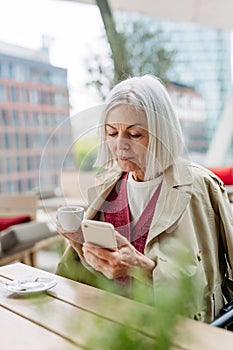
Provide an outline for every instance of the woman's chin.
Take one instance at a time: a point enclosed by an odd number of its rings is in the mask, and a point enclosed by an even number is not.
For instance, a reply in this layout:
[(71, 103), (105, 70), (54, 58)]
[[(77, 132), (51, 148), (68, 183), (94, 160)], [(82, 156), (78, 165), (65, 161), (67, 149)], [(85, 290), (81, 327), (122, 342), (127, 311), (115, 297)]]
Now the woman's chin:
[(126, 161), (122, 160), (119, 160), (118, 163), (118, 165), (123, 172), (133, 172), (138, 170), (138, 167), (135, 166), (135, 164), (131, 164), (133, 163), (127, 160)]
[(131, 162), (119, 160), (117, 163), (118, 163), (118, 165), (122, 171), (126, 172), (130, 172), (134, 170), (135, 168), (136, 167), (132, 166), (133, 165), (129, 163)]

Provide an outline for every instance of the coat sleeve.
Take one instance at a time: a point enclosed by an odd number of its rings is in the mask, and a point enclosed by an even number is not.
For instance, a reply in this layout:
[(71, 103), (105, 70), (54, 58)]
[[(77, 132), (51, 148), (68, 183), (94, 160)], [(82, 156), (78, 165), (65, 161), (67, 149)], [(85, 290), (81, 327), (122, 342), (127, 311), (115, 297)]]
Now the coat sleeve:
[(79, 282), (90, 285), (91, 286), (109, 291), (113, 290), (112, 282), (110, 281), (104, 276), (100, 273), (96, 271), (93, 272), (82, 263), (78, 255), (74, 249), (69, 245), (58, 263), (56, 270), (56, 274), (73, 280)]
[[(220, 269), (225, 275), (222, 286), (222, 291), (227, 301), (231, 301), (233, 298), (233, 282), (232, 278), (233, 276), (233, 206), (230, 204), (226, 190), (222, 182), (219, 181), (218, 185), (214, 187), (215, 205), (217, 212), (219, 231), (221, 242), (219, 246), (219, 259)], [(227, 273), (224, 272), (227, 271)]]
[(233, 206), (230, 204), (225, 187), (221, 182), (220, 185), (215, 189), (215, 193), (218, 212), (219, 222), (219, 231), (222, 239), (224, 250), (225, 256), (226, 254), (227, 261), (231, 270), (233, 269)]
[(81, 261), (78, 255), (75, 251), (71, 246), (68, 246), (66, 250), (58, 263), (56, 271), (56, 274), (69, 278), (76, 281), (83, 282), (87, 282), (92, 279), (93, 279), (93, 276), (90, 276), (91, 272), (86, 269), (81, 262)]

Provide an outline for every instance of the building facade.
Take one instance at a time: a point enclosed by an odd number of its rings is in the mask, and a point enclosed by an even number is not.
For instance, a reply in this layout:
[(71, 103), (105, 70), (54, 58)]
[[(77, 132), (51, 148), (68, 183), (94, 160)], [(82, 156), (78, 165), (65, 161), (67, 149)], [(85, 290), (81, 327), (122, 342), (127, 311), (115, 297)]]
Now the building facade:
[(0, 43), (0, 193), (27, 192), (36, 187), (58, 186), (61, 170), (73, 168), (73, 158), (70, 150), (72, 135), (69, 114), (69, 98), (67, 84), (67, 69), (52, 66), (49, 61), (48, 50), (32, 50), (5, 43)]
[[(179, 22), (134, 14), (119, 13), (119, 29), (121, 23), (128, 23), (122, 27), (128, 32), (127, 37), (131, 37), (134, 27), (131, 23), (143, 22), (145, 33), (156, 33), (150, 43), (146, 45), (146, 38), (144, 45), (142, 41), (135, 45), (142, 45), (145, 52), (151, 52), (151, 47), (153, 46), (167, 50), (168, 54), (172, 53), (172, 63), (165, 67), (166, 71), (166, 81), (174, 82), (178, 85), (182, 85), (188, 87), (196, 93), (196, 98), (190, 99), (191, 95), (185, 93), (183, 97), (184, 106), (185, 110), (183, 112), (179, 107), (179, 115), (184, 132), (188, 150), (191, 158), (195, 152), (195, 158), (204, 163), (210, 144), (231, 92), (232, 86), (231, 61), (231, 33), (223, 30), (203, 26), (198, 24), (185, 22)], [(197, 111), (197, 106), (192, 103), (188, 106), (187, 102), (200, 100), (199, 95), (205, 104), (205, 115), (202, 114), (202, 121), (192, 118)], [(156, 74), (156, 69), (147, 65), (143, 71), (143, 74), (147, 73)], [(133, 58), (141, 51), (136, 47), (131, 49)], [(198, 141), (200, 143), (198, 159), (196, 158)], [(145, 38), (152, 36), (145, 34)], [(185, 121), (183, 115), (186, 114)], [(185, 103), (184, 99), (188, 98)], [(194, 107), (194, 111), (190, 109)]]
[(222, 114), (231, 90), (232, 85), (231, 72), (231, 33), (223, 30), (205, 27), (197, 24), (189, 23), (184, 23), (162, 20), (156, 20), (155, 25), (162, 29), (165, 34), (165, 40), (164, 44), (168, 47), (176, 51), (174, 62), (169, 74), (169, 80), (192, 87), (198, 93), (203, 97), (206, 106), (205, 127), (205, 132), (208, 146)]
[(202, 154), (206, 151), (207, 147), (207, 139), (205, 131), (206, 105), (205, 101), (202, 95), (194, 90), (194, 89), (182, 84), (179, 84), (175, 82), (170, 82), (166, 86), (180, 121), (183, 132), (186, 149), (185, 152), (189, 154), (193, 161), (202, 162)]

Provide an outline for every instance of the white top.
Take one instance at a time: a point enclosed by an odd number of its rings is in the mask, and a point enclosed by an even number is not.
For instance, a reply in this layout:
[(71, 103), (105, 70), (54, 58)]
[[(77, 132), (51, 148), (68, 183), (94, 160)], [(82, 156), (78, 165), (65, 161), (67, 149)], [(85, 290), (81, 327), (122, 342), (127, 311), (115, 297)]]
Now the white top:
[(132, 176), (132, 173), (129, 173), (127, 184), (127, 188), (128, 202), (131, 215), (131, 219), (136, 221), (137, 223), (137, 221), (147, 205), (152, 197), (154, 193), (162, 181), (163, 178), (163, 174), (158, 177), (154, 179), (148, 181), (142, 182), (135, 181)]

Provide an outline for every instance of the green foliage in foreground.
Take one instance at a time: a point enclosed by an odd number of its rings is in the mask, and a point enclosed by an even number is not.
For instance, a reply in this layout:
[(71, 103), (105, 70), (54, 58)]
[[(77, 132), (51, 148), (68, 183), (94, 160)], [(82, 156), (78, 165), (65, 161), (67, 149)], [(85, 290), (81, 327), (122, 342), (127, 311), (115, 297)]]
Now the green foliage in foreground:
[[(122, 324), (115, 324), (108, 320), (97, 318), (89, 329), (87, 339), (85, 343), (87, 349), (114, 350), (134, 350), (138, 349), (143, 350), (168, 350), (172, 349), (174, 344), (178, 342), (176, 326), (179, 316), (191, 317), (193, 313), (193, 297), (199, 285), (194, 285), (193, 279), (186, 274), (179, 272), (176, 275), (175, 284), (171, 283), (168, 287), (162, 286), (154, 293), (152, 290), (151, 282), (141, 276), (138, 280), (138, 282), (134, 284), (131, 297), (136, 300), (141, 302), (136, 305), (131, 303), (125, 307), (125, 303), (121, 304), (121, 297), (117, 305), (108, 304), (108, 299), (101, 307), (110, 309), (122, 322)], [(184, 334), (184, 337), (190, 339), (190, 335)], [(136, 328), (141, 330), (141, 332), (135, 331)], [(150, 305), (142, 305), (141, 303)]]

